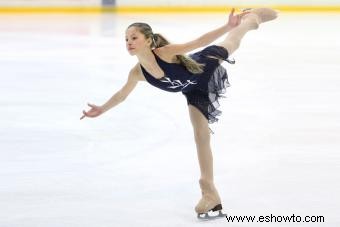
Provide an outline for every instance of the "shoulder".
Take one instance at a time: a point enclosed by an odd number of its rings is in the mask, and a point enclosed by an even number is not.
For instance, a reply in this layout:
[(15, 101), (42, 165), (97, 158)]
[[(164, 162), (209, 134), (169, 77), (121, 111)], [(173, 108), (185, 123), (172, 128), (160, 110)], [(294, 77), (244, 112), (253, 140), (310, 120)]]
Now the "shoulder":
[(161, 58), (163, 60), (169, 63), (178, 63), (178, 60), (176, 56), (171, 50), (171, 45), (172, 44), (157, 48), (153, 50), (155, 54)]
[(168, 44), (168, 45), (155, 49), (157, 50), (162, 54), (170, 56), (181, 55), (183, 55), (192, 51), (198, 48), (202, 47), (202, 43), (201, 43), (198, 38), (197, 40), (193, 40), (189, 42), (180, 44)]
[(129, 76), (129, 80), (133, 80), (138, 82), (139, 81), (145, 81), (145, 78), (142, 71), (139, 63), (138, 62), (135, 66), (130, 69)]

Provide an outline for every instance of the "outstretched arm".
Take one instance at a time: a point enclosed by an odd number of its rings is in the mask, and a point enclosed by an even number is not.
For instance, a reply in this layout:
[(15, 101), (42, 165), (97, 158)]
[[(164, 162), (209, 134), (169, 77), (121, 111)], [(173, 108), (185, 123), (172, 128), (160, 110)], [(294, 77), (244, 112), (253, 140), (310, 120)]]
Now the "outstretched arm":
[(243, 16), (249, 12), (243, 12), (239, 14), (234, 14), (235, 10), (234, 8), (230, 11), (228, 23), (220, 27), (209, 32), (204, 34), (198, 38), (189, 42), (181, 44), (170, 44), (160, 48), (158, 48), (163, 50), (159, 50), (167, 55), (171, 55), (171, 56), (175, 55), (184, 54), (193, 50), (207, 45), (211, 43), (232, 29), (240, 24), (242, 16)]
[(138, 82), (140, 79), (139, 75), (140, 71), (137, 65), (133, 68), (132, 68), (129, 74), (128, 79), (124, 86), (110, 98), (107, 102), (100, 106), (99, 106), (92, 104), (88, 104), (88, 106), (92, 108), (91, 109), (87, 111), (83, 110), (83, 114), (81, 118), (79, 119), (81, 120), (86, 117), (92, 117), (90, 118), (96, 117), (114, 107), (125, 100), (126, 98), (136, 86)]

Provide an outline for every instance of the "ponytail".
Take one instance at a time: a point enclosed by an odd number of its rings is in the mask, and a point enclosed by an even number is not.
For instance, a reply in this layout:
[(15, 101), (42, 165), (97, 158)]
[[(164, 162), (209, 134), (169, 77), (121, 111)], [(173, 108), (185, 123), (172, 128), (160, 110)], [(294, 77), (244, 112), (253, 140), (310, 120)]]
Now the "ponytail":
[[(153, 33), (152, 29), (148, 24), (144, 23), (137, 22), (130, 25), (129, 27), (135, 27), (139, 29), (139, 31), (145, 35), (145, 38), (151, 38), (152, 41), (151, 48), (157, 48), (165, 46), (169, 44), (170, 44), (169, 41), (160, 34), (156, 33)], [(199, 74), (203, 72), (203, 70), (204, 64), (201, 64), (189, 57), (184, 55), (176, 55), (176, 57), (179, 63), (185, 67), (188, 71), (194, 74)]]
[[(201, 64), (197, 62), (191, 58), (187, 56), (183, 55), (176, 55), (176, 57), (181, 65), (182, 65), (190, 72), (194, 74), (199, 74), (203, 72), (203, 70), (204, 64)], [(165, 46), (171, 43), (159, 33), (155, 33), (152, 37), (152, 45), (151, 47), (157, 48)]]

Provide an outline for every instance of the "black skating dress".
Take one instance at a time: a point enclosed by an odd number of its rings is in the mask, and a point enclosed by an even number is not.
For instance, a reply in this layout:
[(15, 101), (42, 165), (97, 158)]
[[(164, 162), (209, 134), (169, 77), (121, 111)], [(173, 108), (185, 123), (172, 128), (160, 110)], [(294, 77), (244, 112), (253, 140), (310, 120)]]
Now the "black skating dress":
[(217, 108), (220, 106), (218, 100), (226, 92), (226, 87), (230, 86), (226, 69), (220, 64), (219, 59), (226, 61), (232, 64), (235, 62), (228, 60), (228, 51), (221, 46), (211, 45), (198, 52), (191, 54), (190, 57), (199, 63), (205, 64), (203, 69), (203, 73), (198, 74), (194, 74), (190, 72), (182, 65), (175, 63), (169, 63), (164, 61), (153, 52), (158, 64), (165, 74), (162, 78), (158, 79), (148, 73), (142, 65), (141, 66), (142, 71), (147, 82), (156, 87), (169, 92), (181, 92), (186, 96), (187, 104), (195, 106), (206, 118), (210, 124), (218, 121), (218, 117), (222, 112)]

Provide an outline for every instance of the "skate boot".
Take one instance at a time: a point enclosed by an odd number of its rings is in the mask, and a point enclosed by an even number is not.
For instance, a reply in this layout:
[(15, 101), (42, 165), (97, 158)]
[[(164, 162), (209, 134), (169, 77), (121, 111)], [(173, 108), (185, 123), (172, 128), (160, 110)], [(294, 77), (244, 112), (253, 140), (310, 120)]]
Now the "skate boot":
[[(207, 220), (216, 218), (221, 217), (225, 217), (226, 215), (222, 213), (222, 207), (220, 198), (216, 189), (213, 184), (201, 179), (200, 181), (199, 181), (202, 193), (202, 197), (198, 204), (196, 205), (195, 210), (198, 215), (197, 217), (200, 219), (207, 219)], [(219, 211), (218, 215), (212, 215), (214, 216), (209, 215), (210, 210), (214, 212)]]
[(273, 20), (277, 18), (277, 11), (274, 10), (269, 8), (263, 8), (249, 9), (249, 8), (242, 11), (247, 12), (249, 12), (249, 14), (245, 15), (244, 18), (250, 17), (254, 15), (258, 16), (257, 17), (257, 20), (258, 24)]

